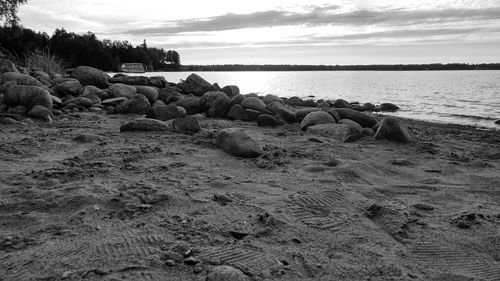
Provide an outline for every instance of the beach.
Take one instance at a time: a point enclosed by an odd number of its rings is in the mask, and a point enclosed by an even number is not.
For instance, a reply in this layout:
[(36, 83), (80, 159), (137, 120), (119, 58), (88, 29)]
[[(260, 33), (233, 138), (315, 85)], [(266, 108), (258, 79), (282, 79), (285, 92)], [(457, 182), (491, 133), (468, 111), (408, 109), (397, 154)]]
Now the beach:
[[(248, 280), (500, 280), (500, 163), (500, 131), (403, 119), (416, 141), (409, 144), (365, 137), (352, 143), (301, 131), (298, 122), (276, 127), (258, 127), (256, 123), (197, 115), (202, 131), (191, 135), (173, 131), (120, 132), (121, 125), (140, 116), (135, 114), (109, 115), (104, 113), (76, 112), (53, 116), (53, 123), (39, 122), (0, 125), (0, 280), (205, 280), (210, 269), (219, 265), (228, 265), (240, 270)], [(240, 127), (263, 148), (264, 154), (257, 158), (242, 158), (231, 155), (216, 146), (216, 137), (221, 129)]]

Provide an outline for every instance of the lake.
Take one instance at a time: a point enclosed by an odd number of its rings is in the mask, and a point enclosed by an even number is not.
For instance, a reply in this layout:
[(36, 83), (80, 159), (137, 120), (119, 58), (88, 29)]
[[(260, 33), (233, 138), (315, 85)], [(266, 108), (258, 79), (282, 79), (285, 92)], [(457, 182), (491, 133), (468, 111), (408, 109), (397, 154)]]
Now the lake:
[[(211, 83), (217, 82), (221, 87), (225, 85), (237, 85), (242, 93), (256, 93), (260, 95), (272, 94), (282, 97), (298, 96), (304, 98), (313, 95), (315, 99), (334, 99), (341, 98), (350, 102), (357, 101), (361, 103), (368, 102), (379, 104), (385, 102), (392, 102), (399, 106), (401, 110), (393, 114), (398, 116), (439, 122), (472, 125), (500, 129), (500, 125), (494, 124), (494, 120), (500, 119), (500, 71), (493, 71), (331, 71), (297, 72), (195, 72)], [(188, 76), (190, 72), (147, 72), (146, 76), (165, 76), (169, 82), (178, 82)]]

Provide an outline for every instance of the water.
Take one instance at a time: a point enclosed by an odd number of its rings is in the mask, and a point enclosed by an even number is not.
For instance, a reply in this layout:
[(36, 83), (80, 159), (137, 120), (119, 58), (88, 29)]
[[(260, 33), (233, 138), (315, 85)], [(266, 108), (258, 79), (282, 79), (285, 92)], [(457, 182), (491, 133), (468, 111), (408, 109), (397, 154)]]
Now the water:
[[(391, 102), (399, 106), (401, 110), (393, 114), (398, 116), (438, 122), (470, 125), (500, 129), (500, 125), (493, 124), (495, 120), (500, 118), (500, 71), (322, 71), (320, 72), (195, 72), (211, 83), (217, 82), (221, 87), (225, 85), (237, 85), (242, 93), (257, 93), (261, 95), (272, 94), (282, 97), (298, 96), (304, 98), (312, 95), (317, 99), (334, 99), (341, 98), (351, 102), (356, 101), (361, 103), (368, 102), (379, 104), (385, 102)], [(191, 73), (185, 72), (149, 72), (147, 76), (164, 75), (169, 82), (177, 82), (181, 79), (185, 79)]]

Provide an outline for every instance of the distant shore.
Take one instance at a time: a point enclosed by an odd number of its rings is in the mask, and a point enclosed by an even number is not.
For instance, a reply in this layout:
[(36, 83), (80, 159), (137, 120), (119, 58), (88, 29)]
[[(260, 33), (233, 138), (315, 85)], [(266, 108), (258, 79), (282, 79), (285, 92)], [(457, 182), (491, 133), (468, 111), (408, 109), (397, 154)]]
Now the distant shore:
[(252, 65), (236, 64), (212, 65), (185, 65), (158, 70), (154, 71), (176, 71), (174, 72), (183, 71), (429, 71), (452, 70), (500, 70), (500, 63), (476, 64), (455, 63), (445, 64), (435, 63), (437, 64), (385, 64), (363, 65), (301, 65), (279, 64)]

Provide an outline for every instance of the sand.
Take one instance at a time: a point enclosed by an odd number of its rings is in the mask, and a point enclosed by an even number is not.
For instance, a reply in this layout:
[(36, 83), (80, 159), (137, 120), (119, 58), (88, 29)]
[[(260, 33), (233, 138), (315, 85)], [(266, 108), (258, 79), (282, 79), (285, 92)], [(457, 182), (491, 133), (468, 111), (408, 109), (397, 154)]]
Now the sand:
[[(319, 136), (306, 135), (296, 124), (273, 128), (256, 127), (255, 123), (214, 119), (201, 119), (202, 131), (192, 136), (173, 132), (119, 132), (120, 124), (138, 117), (133, 115), (78, 114), (55, 116), (53, 125), (39, 122), (35, 125), (0, 125), (0, 280), (203, 280), (214, 265), (232, 265), (254, 280), (500, 280), (500, 131), (480, 130), (469, 127), (404, 120), (417, 140), (416, 144), (400, 144), (366, 137), (351, 144)], [(254, 159), (237, 158), (214, 146), (217, 131), (230, 127), (241, 127), (264, 147), (265, 156)]]

